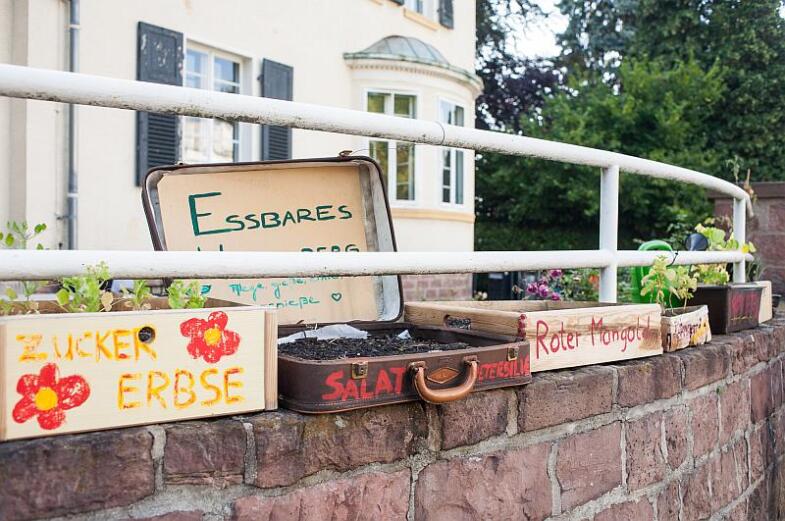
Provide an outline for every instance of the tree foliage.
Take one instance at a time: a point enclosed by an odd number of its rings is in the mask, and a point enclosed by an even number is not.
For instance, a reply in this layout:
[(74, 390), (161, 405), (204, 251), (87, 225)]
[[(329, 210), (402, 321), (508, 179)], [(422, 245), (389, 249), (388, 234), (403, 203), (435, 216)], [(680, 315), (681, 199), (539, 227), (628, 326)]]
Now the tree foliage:
[[(705, 171), (718, 168), (721, 158), (708, 149), (705, 129), (714, 107), (724, 96), (723, 71), (715, 66), (705, 73), (695, 61), (671, 66), (658, 62), (629, 60), (621, 64), (617, 71), (622, 88), (600, 81), (594, 73), (574, 74), (564, 90), (546, 100), (541, 111), (522, 120), (522, 130), (526, 135), (616, 151)], [(599, 213), (599, 169), (495, 154), (484, 154), (478, 158), (477, 195), (477, 248), (486, 250), (531, 249), (596, 248)], [(708, 211), (704, 193), (680, 184), (627, 174), (622, 176), (620, 203), (620, 243), (622, 247), (634, 247), (634, 239), (665, 236), (671, 223), (677, 221), (698, 221)]]

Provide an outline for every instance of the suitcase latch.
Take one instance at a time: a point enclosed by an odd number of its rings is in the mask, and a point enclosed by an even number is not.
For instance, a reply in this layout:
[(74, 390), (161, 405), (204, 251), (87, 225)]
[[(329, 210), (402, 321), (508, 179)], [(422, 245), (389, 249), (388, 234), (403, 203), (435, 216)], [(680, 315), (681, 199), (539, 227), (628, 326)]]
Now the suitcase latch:
[(353, 379), (365, 379), (368, 374), (368, 364), (367, 360), (362, 362), (356, 362), (351, 364), (351, 375)]
[(509, 347), (507, 351), (507, 360), (510, 361), (517, 360), (519, 355), (519, 347), (515, 346), (511, 347)]

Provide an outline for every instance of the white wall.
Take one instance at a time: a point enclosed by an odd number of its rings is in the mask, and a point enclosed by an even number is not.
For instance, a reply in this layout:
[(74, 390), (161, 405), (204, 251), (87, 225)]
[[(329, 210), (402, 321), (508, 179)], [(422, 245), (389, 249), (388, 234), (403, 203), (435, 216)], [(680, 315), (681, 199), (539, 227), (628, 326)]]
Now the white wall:
[[(248, 94), (259, 95), (258, 78), (262, 57), (294, 66), (294, 100), (364, 110), (364, 88), (397, 87), (421, 90), (419, 118), (436, 119), (437, 99), (442, 94), (465, 105), (468, 125), (472, 125), (473, 101), (469, 88), (447, 80), (422, 75), (378, 74), (374, 77), (349, 69), (342, 53), (359, 51), (388, 35), (414, 36), (435, 46), (452, 65), (473, 71), (474, 51), (474, 1), (455, 1), (455, 30), (434, 29), (404, 16), (403, 8), (388, 0), (221, 0), (81, 0), (80, 72), (129, 79), (136, 79), (137, 23), (142, 21), (184, 33), (186, 40), (208, 45), (245, 58), (243, 78)], [(78, 107), (79, 249), (128, 249), (152, 247), (135, 183), (136, 127), (134, 112), (90, 107)], [(65, 107), (60, 104), (1, 100), (0, 107), (0, 164), (9, 166), (0, 173), (0, 215), (54, 224), (65, 209)], [(60, 0), (0, 0), (0, 31), (12, 20), (13, 36), (4, 30), (0, 36), (0, 57), (2, 61), (63, 70), (67, 68), (67, 3)], [(418, 175), (418, 205), (473, 214), (473, 155), (466, 164), (465, 208), (439, 208), (437, 149), (422, 146)], [(367, 140), (350, 136), (293, 130), (293, 157), (335, 156), (341, 150), (366, 148)], [(417, 239), (403, 222), (398, 228), (399, 249), (435, 249), (434, 243)], [(438, 249), (472, 249), (473, 225), (462, 223), (455, 242), (438, 245)], [(254, 125), (243, 126), (251, 144), (241, 159), (259, 159), (259, 129)], [(64, 236), (63, 226), (57, 226), (46, 238), (48, 247), (58, 247)], [(439, 221), (429, 220), (422, 225), (437, 226)], [(18, 41), (27, 41), (23, 51)]]

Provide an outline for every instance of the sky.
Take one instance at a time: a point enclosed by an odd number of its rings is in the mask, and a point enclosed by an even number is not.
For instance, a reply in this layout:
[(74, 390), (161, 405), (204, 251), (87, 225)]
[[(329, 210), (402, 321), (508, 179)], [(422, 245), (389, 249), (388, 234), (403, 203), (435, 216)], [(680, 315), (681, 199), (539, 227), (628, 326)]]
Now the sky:
[(521, 29), (516, 40), (516, 49), (521, 55), (532, 58), (537, 57), (551, 57), (557, 55), (560, 49), (556, 42), (556, 35), (564, 30), (567, 25), (567, 18), (561, 14), (555, 6), (556, 0), (539, 0), (538, 3), (547, 16), (544, 20), (531, 23)]

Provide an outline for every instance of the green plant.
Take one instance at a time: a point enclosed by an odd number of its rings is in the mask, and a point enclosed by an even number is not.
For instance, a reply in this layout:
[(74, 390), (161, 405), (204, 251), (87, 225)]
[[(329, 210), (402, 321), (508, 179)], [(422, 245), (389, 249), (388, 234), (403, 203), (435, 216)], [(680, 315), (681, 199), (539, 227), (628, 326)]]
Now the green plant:
[(111, 278), (107, 264), (102, 262), (95, 266), (88, 266), (85, 275), (66, 277), (61, 280), (61, 288), (56, 295), (57, 301), (66, 311), (74, 313), (83, 312), (89, 312), (110, 311), (114, 300), (112, 293), (102, 289), (103, 284)]
[(686, 306), (686, 302), (692, 297), (694, 291), (697, 287), (697, 279), (686, 266), (669, 267), (668, 258), (664, 256), (657, 256), (648, 274), (643, 277), (642, 281), (641, 296), (653, 294), (655, 302), (665, 309), (674, 307), (673, 297), (677, 298), (679, 302)]
[[(712, 225), (716, 223), (716, 219), (710, 218), (705, 221), (706, 226), (703, 224), (698, 224), (694, 229), (707, 238), (709, 251), (735, 251), (740, 249), (745, 253), (756, 253), (756, 247), (750, 242), (741, 245), (734, 237), (732, 233), (728, 235), (724, 229)], [(706, 284), (717, 285), (722, 285), (727, 284), (730, 280), (730, 275), (726, 265), (722, 264), (703, 264), (694, 266), (693, 271), (699, 282)]]
[(122, 291), (124, 298), (128, 299), (131, 308), (136, 311), (147, 310), (151, 309), (151, 305), (147, 301), (153, 296), (146, 280), (134, 280), (132, 289), (130, 291), (124, 288)]
[(167, 290), (168, 303), (171, 309), (186, 309), (201, 308), (205, 305), (207, 298), (201, 294), (201, 286), (198, 281), (191, 281), (188, 283), (182, 280), (175, 280), (169, 286)]
[[(46, 282), (44, 281), (20, 281), (24, 301), (18, 302), (19, 296), (18, 292), (11, 287), (6, 287), (4, 293), (9, 300), (0, 299), (0, 314), (11, 314), (15, 312), (33, 313), (38, 311), (38, 303), (30, 299)], [(27, 249), (30, 242), (46, 230), (47, 226), (43, 223), (39, 223), (31, 229), (27, 222), (7, 221), (5, 232), (0, 232), (0, 247), (7, 249)], [(40, 250), (44, 249), (43, 244), (37, 243), (35, 249)]]

